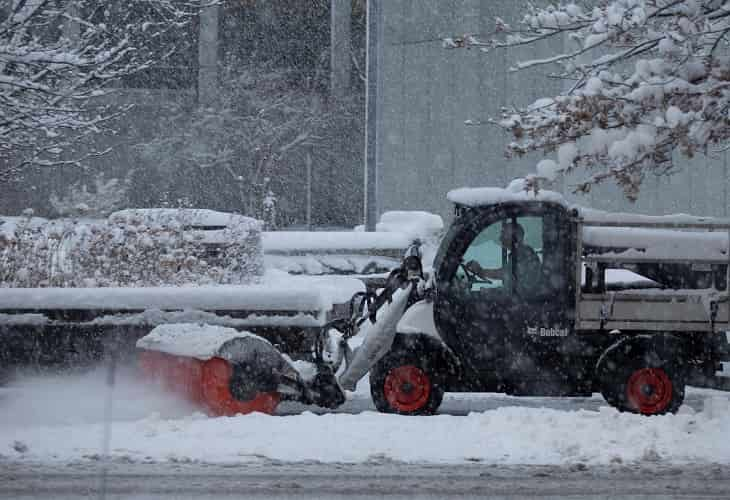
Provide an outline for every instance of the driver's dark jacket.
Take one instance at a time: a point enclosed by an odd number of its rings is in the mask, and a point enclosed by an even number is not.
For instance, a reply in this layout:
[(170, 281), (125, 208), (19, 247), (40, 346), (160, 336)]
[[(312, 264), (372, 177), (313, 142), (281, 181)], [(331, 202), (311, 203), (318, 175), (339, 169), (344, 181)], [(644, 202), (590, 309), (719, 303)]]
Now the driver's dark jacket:
[[(542, 280), (541, 263), (539, 258), (535, 251), (527, 245), (523, 244), (515, 245), (514, 249), (509, 255), (503, 269), (503, 274), (504, 278), (503, 282), (506, 289), (511, 290), (520, 297), (525, 298), (539, 294)], [(515, 267), (513, 271), (512, 263), (513, 257), (515, 260)]]

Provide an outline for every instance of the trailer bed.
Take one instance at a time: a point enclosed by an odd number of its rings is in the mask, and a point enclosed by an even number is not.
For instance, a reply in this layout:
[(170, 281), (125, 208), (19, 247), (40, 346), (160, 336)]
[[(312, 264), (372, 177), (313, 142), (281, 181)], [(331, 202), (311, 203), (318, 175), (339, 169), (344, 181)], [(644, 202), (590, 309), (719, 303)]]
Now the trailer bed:
[(582, 294), (579, 304), (577, 329), (594, 331), (605, 330), (674, 332), (712, 332), (730, 329), (728, 322), (729, 305), (727, 294), (720, 294), (714, 290), (667, 290), (646, 289), (611, 292), (604, 294)]
[[(574, 221), (578, 226), (576, 255), (580, 256), (577, 268), (575, 329), (586, 331), (715, 332), (730, 329), (730, 301), (727, 288), (730, 282), (729, 221), (680, 215), (672, 216), (638, 216), (585, 211)], [(641, 269), (672, 270), (696, 275), (704, 273), (709, 286), (688, 289), (669, 286), (637, 287), (628, 284), (624, 289), (610, 290), (608, 280), (609, 273), (619, 270), (637, 270)]]
[(295, 358), (305, 357), (310, 352), (318, 329), (333, 318), (343, 316), (353, 295), (366, 289), (360, 280), (343, 277), (288, 276), (275, 273), (266, 275), (262, 283), (243, 286), (204, 286), (125, 288), (8, 288), (0, 289), (0, 369), (16, 366), (78, 365), (93, 362), (109, 355), (128, 357), (134, 353), (136, 341), (158, 325), (172, 323), (205, 323), (250, 331), (265, 338)]

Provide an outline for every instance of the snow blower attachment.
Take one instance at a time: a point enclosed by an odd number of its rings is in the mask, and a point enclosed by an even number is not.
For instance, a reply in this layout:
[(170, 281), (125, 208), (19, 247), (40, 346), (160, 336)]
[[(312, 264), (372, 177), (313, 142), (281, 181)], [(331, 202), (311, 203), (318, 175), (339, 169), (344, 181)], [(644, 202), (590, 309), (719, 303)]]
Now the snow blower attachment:
[(278, 390), (280, 378), (288, 376), (296, 378), (296, 373), (269, 342), (252, 334), (218, 326), (199, 324), (168, 324), (158, 326), (150, 334), (137, 341), (137, 347), (141, 349), (138, 366), (145, 377), (160, 382), (165, 389), (175, 393), (204, 408), (213, 416), (255, 412), (273, 413), (280, 400)]
[[(378, 294), (360, 293), (352, 298), (350, 317), (333, 321), (321, 328), (314, 349), (312, 361), (293, 361), (264, 339), (253, 334), (219, 326), (200, 324), (172, 324), (160, 325), (138, 341), (140, 370), (146, 378), (159, 381), (165, 388), (204, 408), (210, 415), (219, 416), (259, 412), (272, 414), (281, 400), (291, 400), (328, 408), (338, 407), (345, 402), (345, 390), (350, 390), (391, 347), (398, 322), (417, 288), (414, 283), (423, 278), (418, 252), (412, 249), (407, 255), (401, 267), (391, 273), (384, 287)], [(361, 332), (366, 335), (361, 346), (351, 352), (346, 340)], [(344, 360), (346, 366), (336, 375)]]

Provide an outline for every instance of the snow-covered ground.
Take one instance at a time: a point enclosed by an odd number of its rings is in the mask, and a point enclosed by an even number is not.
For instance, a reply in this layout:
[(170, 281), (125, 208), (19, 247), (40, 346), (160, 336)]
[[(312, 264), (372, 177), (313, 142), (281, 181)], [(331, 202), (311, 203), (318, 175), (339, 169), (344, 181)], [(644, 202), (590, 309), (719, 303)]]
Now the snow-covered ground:
[[(447, 395), (442, 414), (432, 417), (406, 417), (374, 413), (365, 386), (361, 386), (346, 408), (354, 413), (317, 414), (310, 412), (272, 416), (255, 414), (228, 418), (208, 418), (186, 404), (139, 383), (131, 372), (119, 372), (113, 394), (110, 454), (113, 460), (135, 463), (197, 462), (218, 464), (255, 463), (268, 460), (289, 462), (362, 463), (383, 459), (415, 463), (457, 464), (466, 463), (566, 465), (576, 463), (603, 465), (642, 463), (665, 464), (730, 463), (730, 394), (705, 390), (690, 390), (688, 401), (678, 415), (649, 418), (624, 414), (607, 407), (598, 397), (576, 400), (541, 398), (522, 399), (490, 394)], [(24, 461), (36, 463), (73, 463), (98, 461), (103, 452), (104, 420), (106, 395), (105, 372), (101, 369), (86, 374), (25, 378), (0, 390), (0, 461)], [(298, 411), (291, 405), (282, 411)]]

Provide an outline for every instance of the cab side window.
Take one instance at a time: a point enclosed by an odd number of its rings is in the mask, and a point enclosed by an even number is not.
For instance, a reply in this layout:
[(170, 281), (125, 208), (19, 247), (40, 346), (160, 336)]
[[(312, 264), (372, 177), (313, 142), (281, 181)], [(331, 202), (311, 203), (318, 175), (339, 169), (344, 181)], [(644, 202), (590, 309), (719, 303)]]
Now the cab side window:
[[(503, 268), (503, 251), (499, 243), (499, 239), (502, 228), (502, 223), (498, 222), (489, 226), (484, 229), (477, 235), (464, 253), (462, 261), (465, 263), (472, 261), (476, 261), (482, 268)], [(499, 289), (504, 288), (503, 280), (493, 279), (490, 282), (482, 281), (471, 282), (471, 290), (476, 291), (487, 288), (495, 288)], [(457, 269), (456, 276), (457, 280), (467, 283), (468, 279), (462, 266)]]
[(521, 236), (513, 238), (512, 245), (509, 252), (510, 256), (510, 272), (514, 281), (513, 292), (523, 299), (530, 299), (543, 294), (543, 273), (542, 269), (544, 240), (543, 218), (534, 216), (516, 217), (512, 222), (518, 225)]
[[(528, 299), (542, 294), (543, 288), (542, 284), (543, 221), (542, 217), (534, 216), (510, 217), (490, 225), (477, 234), (465, 251), (462, 258), (463, 265), (457, 269), (456, 278), (460, 282), (468, 285), (471, 291), (479, 291), (485, 289), (501, 289), (507, 294), (517, 296), (523, 299)], [(481, 276), (464, 269), (465, 266), (471, 266), (476, 262), (483, 272)]]

